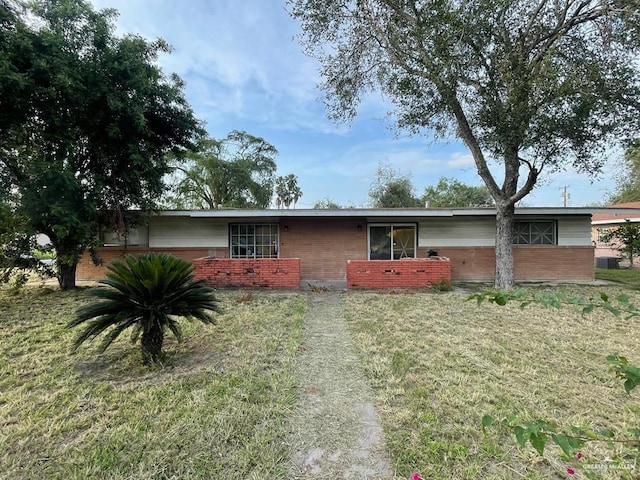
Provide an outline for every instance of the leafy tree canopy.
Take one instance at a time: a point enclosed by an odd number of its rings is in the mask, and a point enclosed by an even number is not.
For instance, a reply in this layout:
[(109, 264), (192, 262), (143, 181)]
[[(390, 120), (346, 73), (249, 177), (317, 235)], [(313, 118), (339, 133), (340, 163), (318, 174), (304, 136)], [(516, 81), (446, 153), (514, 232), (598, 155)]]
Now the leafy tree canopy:
[(315, 202), (313, 206), (314, 209), (338, 209), (343, 208), (343, 207), (335, 202), (330, 198), (325, 198), (325, 199)]
[(273, 194), (277, 151), (275, 147), (263, 139), (241, 131), (233, 131), (221, 140), (204, 137), (198, 140), (195, 150), (186, 154), (186, 163), (180, 157), (176, 163), (178, 173), (174, 197), (169, 202), (170, 206), (179, 208), (212, 209), (224, 207), (247, 208), (268, 208)]
[(617, 187), (615, 191), (608, 199), (608, 204), (613, 204), (640, 201), (640, 139), (635, 139), (628, 147), (625, 151), (622, 172), (617, 183)]
[(57, 253), (59, 280), (62, 288), (75, 287), (75, 269), (81, 254), (95, 239), (100, 211), (120, 212), (132, 206), (148, 209), (157, 201), (164, 188), (163, 177), (168, 172), (167, 153), (172, 151), (177, 154), (190, 145), (200, 127), (184, 97), (182, 81), (176, 75), (166, 76), (156, 64), (158, 54), (169, 52), (169, 46), (162, 40), (150, 42), (135, 35), (115, 36), (113, 21), (116, 14), (113, 10), (95, 11), (86, 0), (38, 0), (24, 5), (4, 2), (0, 6), (0, 158), (2, 189), (18, 193), (17, 202), (28, 219), (31, 229), (48, 235)]
[(421, 200), (414, 195), (414, 189), (410, 175), (403, 175), (389, 165), (383, 163), (378, 165), (376, 173), (376, 178), (370, 187), (369, 194), (373, 208), (404, 208), (419, 207), (423, 205)]
[(631, 267), (633, 266), (634, 258), (640, 255), (640, 224), (627, 222), (615, 228), (608, 231), (604, 236), (604, 241), (609, 242), (623, 255), (629, 259)]
[(429, 207), (475, 207), (492, 206), (494, 202), (486, 186), (471, 186), (452, 178), (442, 177), (435, 186), (426, 187), (423, 197), (423, 203), (428, 204)]
[[(637, 60), (640, 49), (640, 10), (637, 0), (604, 1), (596, 0), (567, 0), (555, 3), (544, 0), (365, 0), (354, 2), (336, 2), (332, 0), (289, 0), (292, 15), (302, 22), (303, 40), (308, 52), (320, 60), (330, 113), (335, 119), (352, 119), (362, 97), (379, 88), (394, 104), (398, 126), (418, 134), (425, 127), (444, 137), (456, 136), (463, 140), (472, 154), (478, 171), (496, 204), (496, 286), (513, 287), (513, 251), (514, 205), (532, 191), (541, 173), (572, 164), (581, 171), (595, 172), (603, 165), (606, 142), (637, 135), (640, 85)], [(491, 172), (489, 158), (496, 160), (501, 167)]]

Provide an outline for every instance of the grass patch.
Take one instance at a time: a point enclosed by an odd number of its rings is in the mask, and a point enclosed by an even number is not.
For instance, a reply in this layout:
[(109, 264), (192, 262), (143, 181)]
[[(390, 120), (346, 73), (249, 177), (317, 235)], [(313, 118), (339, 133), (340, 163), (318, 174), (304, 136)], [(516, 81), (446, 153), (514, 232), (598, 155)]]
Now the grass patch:
[(640, 290), (640, 269), (634, 269), (595, 269), (595, 278), (597, 279), (613, 281), (621, 283), (631, 288)]
[[(640, 364), (640, 333), (634, 322), (616, 318), (605, 312), (596, 312), (583, 318), (579, 310), (568, 307), (557, 310), (532, 305), (521, 311), (516, 304), (503, 307), (465, 302), (466, 295), (457, 293), (388, 295), (350, 292), (343, 296), (345, 311), (366, 373), (376, 393), (378, 410), (382, 419), (388, 450), (401, 479), (417, 471), (426, 479), (514, 479), (566, 478), (567, 464), (560, 459), (554, 446), (550, 446), (542, 459), (530, 448), (520, 450), (512, 436), (492, 431), (484, 438), (480, 421), (485, 413), (501, 419), (516, 412), (523, 421), (542, 418), (564, 424), (607, 426), (622, 429), (638, 426), (639, 397), (636, 391), (628, 397), (605, 363), (606, 354), (617, 352)], [(589, 458), (606, 465), (607, 447), (593, 444), (584, 450)], [(562, 287), (568, 293), (586, 296), (598, 295), (600, 290), (592, 287)], [(610, 472), (610, 478), (619, 478), (626, 474), (618, 470)], [(632, 292), (634, 305), (640, 305), (640, 295)], [(619, 287), (607, 287), (607, 294), (619, 292)]]
[(301, 327), (305, 306), (304, 294), (255, 292), (248, 301), (240, 292), (218, 292), (225, 314), (218, 316), (216, 326), (184, 323), (185, 342), (178, 344), (169, 334), (165, 339), (163, 365), (148, 367), (141, 365), (139, 349), (130, 344), (126, 334), (101, 355), (95, 354), (100, 341), (83, 345), (74, 356), (68, 353), (76, 332), (65, 328), (77, 308), (88, 300), (82, 291), (66, 292), (45, 288), (27, 288), (16, 294), (0, 291), (0, 335), (2, 339), (0, 371), (0, 477), (15, 479), (50, 478), (80, 479), (91, 478), (246, 478), (250, 479), (285, 478), (287, 449), (284, 438), (287, 428), (287, 417), (295, 401), (296, 381), (291, 369), (301, 340)]

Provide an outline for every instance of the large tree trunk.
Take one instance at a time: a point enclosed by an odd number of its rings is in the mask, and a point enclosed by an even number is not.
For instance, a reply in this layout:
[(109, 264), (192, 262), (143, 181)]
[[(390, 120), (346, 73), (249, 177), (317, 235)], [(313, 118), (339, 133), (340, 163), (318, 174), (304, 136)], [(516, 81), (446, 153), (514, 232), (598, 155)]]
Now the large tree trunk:
[(494, 282), (494, 287), (502, 289), (510, 289), (514, 287), (514, 272), (513, 249), (515, 207), (513, 204), (506, 206), (497, 202), (496, 223), (495, 254), (496, 260), (496, 266)]
[(164, 332), (161, 326), (154, 320), (151, 327), (147, 330), (143, 332), (141, 339), (141, 347), (144, 354), (148, 355), (153, 362), (157, 361), (160, 355), (163, 343)]
[(77, 263), (70, 265), (60, 262), (58, 262), (58, 280), (61, 290), (67, 290), (72, 289), (76, 287), (76, 273)]
[(68, 290), (76, 287), (76, 271), (80, 256), (76, 248), (67, 246), (67, 242), (54, 237), (50, 234), (51, 241), (56, 254), (57, 277), (61, 290)]

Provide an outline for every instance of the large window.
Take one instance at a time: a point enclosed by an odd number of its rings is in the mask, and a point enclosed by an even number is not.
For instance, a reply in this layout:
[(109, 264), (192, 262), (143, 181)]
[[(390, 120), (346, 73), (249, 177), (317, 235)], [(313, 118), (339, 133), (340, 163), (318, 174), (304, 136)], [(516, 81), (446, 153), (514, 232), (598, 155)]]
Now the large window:
[(230, 233), (231, 258), (278, 258), (278, 224), (230, 224)]
[(416, 250), (416, 226), (413, 224), (390, 224), (386, 225), (369, 225), (369, 260), (398, 260), (404, 258), (414, 258)]
[(514, 244), (529, 245), (555, 245), (557, 242), (557, 225), (555, 221), (547, 220), (542, 221), (515, 221)]

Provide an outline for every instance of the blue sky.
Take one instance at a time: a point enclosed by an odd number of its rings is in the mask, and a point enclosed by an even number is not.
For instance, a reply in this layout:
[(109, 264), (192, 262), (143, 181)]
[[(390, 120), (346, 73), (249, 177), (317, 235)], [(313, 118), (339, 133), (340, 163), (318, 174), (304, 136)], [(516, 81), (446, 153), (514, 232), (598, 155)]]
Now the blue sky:
[[(297, 208), (311, 208), (316, 201), (328, 198), (344, 206), (367, 207), (368, 191), (380, 162), (387, 163), (403, 174), (410, 174), (418, 195), (443, 176), (454, 177), (468, 184), (481, 185), (469, 152), (461, 142), (451, 139), (448, 143), (434, 142), (425, 136), (410, 137), (393, 129), (393, 119), (387, 116), (389, 104), (381, 97), (372, 94), (363, 102), (358, 115), (350, 125), (336, 124), (327, 119), (321, 91), (315, 86), (320, 82), (318, 62), (304, 55), (296, 37), (300, 27), (287, 13), (283, 0), (91, 0), (97, 8), (113, 7), (121, 13), (117, 21), (118, 33), (134, 33), (150, 39), (163, 38), (173, 47), (173, 52), (159, 59), (165, 73), (176, 72), (186, 83), (185, 93), (197, 117), (205, 121), (208, 132), (213, 138), (221, 138), (235, 128), (262, 137), (278, 149), (278, 175), (297, 174), (303, 194)], [(555, 173), (545, 179), (523, 202), (529, 206), (563, 206), (561, 188), (567, 185), (570, 196), (567, 206), (579, 206), (600, 201), (613, 186), (614, 167), (609, 166), (600, 178), (594, 179), (570, 170)], [(620, 158), (619, 154), (612, 154), (612, 165)]]

